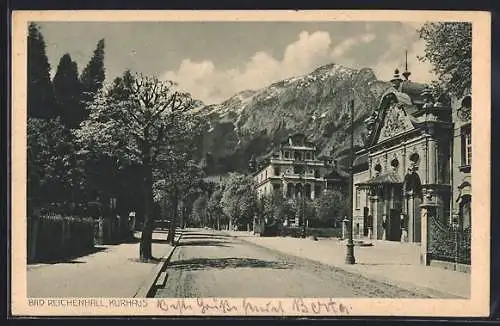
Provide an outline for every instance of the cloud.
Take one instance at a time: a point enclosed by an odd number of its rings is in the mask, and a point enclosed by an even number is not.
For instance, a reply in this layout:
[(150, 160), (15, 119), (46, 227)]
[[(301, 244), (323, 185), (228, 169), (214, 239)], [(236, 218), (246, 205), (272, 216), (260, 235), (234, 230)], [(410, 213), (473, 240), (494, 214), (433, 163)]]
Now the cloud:
[(358, 45), (372, 42), (376, 37), (376, 35), (371, 33), (367, 33), (354, 38), (349, 38), (341, 42), (341, 43), (334, 47), (333, 51), (331, 53), (332, 58), (339, 58)]
[(385, 80), (390, 80), (394, 74), (394, 70), (397, 68), (402, 72), (405, 68), (405, 50), (408, 50), (408, 69), (411, 73), (410, 79), (417, 82), (428, 83), (435, 79), (435, 75), (431, 72), (432, 66), (427, 62), (421, 62), (418, 58), (423, 56), (425, 53), (425, 45), (424, 41), (415, 37), (407, 38), (411, 35), (398, 34), (394, 33), (387, 36), (387, 39), (390, 45), (385, 53), (379, 58), (379, 62), (373, 67), (372, 67), (378, 79)]
[(183, 60), (178, 70), (165, 72), (160, 78), (175, 80), (181, 88), (191, 92), (193, 96), (200, 99), (208, 104), (216, 103), (228, 98), (238, 92), (247, 89), (258, 89), (278, 80), (306, 73), (319, 66), (330, 62), (331, 41), (330, 36), (327, 32), (321, 31), (310, 33), (303, 31), (298, 36), (297, 40), (286, 47), (281, 61), (276, 59), (268, 53), (261, 51), (257, 52), (245, 63), (241, 66), (222, 71), (218, 71), (211, 60), (197, 62), (187, 59)]
[(203, 101), (207, 104), (218, 103), (245, 89), (259, 89), (279, 80), (308, 73), (322, 65), (333, 62), (357, 68), (365, 67), (367, 63), (357, 59), (356, 53), (361, 53), (372, 61), (374, 57), (366, 54), (372, 44), (385, 40), (389, 45), (379, 57), (375, 58), (377, 62), (373, 67), (379, 79), (388, 80), (392, 76), (394, 68), (401, 67), (404, 59), (404, 49), (408, 49), (411, 58), (412, 77), (423, 79), (429, 78), (428, 65), (417, 62), (416, 54), (423, 55), (423, 48), (421, 43), (416, 42), (414, 26), (408, 25), (404, 29), (385, 34), (378, 33), (367, 25), (365, 30), (359, 34), (342, 40), (333, 44), (330, 33), (323, 31), (310, 32), (304, 31), (299, 33), (296, 40), (285, 47), (281, 61), (264, 51), (258, 51), (245, 62), (238, 66), (224, 70), (218, 69), (211, 60), (194, 61), (188, 58), (183, 60), (176, 71), (167, 71), (160, 78), (176, 81), (182, 89), (189, 91), (194, 97)]

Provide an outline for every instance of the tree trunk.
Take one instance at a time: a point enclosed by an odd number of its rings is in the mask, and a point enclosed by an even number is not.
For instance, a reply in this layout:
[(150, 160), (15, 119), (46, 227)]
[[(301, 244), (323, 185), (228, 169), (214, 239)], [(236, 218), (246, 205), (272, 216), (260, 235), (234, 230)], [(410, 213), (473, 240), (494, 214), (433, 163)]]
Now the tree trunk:
[(172, 246), (175, 245), (175, 236), (176, 224), (178, 216), (178, 198), (177, 191), (174, 191), (174, 193), (172, 196), (171, 205), (172, 203), (172, 216), (171, 220), (170, 229), (168, 233), (167, 241), (169, 241)]
[[(150, 153), (151, 149), (149, 144), (146, 140), (142, 147), (143, 159), (143, 183), (144, 205), (144, 221), (140, 244), (140, 261), (146, 261), (152, 258), (152, 243), (153, 223), (152, 212), (151, 212), (153, 196), (153, 180)], [(148, 131), (145, 129), (145, 139), (148, 139)]]

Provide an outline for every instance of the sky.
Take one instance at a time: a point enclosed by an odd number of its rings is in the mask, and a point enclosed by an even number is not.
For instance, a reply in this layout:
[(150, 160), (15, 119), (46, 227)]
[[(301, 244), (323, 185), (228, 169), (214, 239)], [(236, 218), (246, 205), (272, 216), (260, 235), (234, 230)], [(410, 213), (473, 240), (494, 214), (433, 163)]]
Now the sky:
[(88, 62), (98, 41), (104, 37), (106, 80), (110, 81), (119, 76), (127, 69), (136, 72), (176, 81), (181, 89), (186, 90), (206, 104), (218, 103), (243, 90), (262, 88), (278, 80), (309, 73), (323, 64), (334, 63), (358, 69), (366, 67), (372, 68), (379, 80), (391, 80), (395, 68), (404, 69), (405, 51), (408, 51), (408, 64), (412, 80), (419, 82), (428, 82), (434, 79), (430, 65), (419, 61), (416, 57), (424, 55), (424, 42), (420, 40), (416, 31), (420, 24), (413, 22), (353, 22), (330, 21), (324, 22), (38, 22), (45, 40), (47, 54), (53, 75), (62, 55), (69, 53), (78, 66), (80, 72)]

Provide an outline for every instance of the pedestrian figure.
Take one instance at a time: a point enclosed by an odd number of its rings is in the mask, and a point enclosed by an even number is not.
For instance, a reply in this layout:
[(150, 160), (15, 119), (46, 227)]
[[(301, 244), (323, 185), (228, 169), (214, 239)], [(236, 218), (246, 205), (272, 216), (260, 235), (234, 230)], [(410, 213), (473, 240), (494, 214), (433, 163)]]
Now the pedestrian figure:
[(136, 213), (133, 211), (132, 210), (129, 214), (129, 228), (132, 236), (135, 230), (135, 219)]

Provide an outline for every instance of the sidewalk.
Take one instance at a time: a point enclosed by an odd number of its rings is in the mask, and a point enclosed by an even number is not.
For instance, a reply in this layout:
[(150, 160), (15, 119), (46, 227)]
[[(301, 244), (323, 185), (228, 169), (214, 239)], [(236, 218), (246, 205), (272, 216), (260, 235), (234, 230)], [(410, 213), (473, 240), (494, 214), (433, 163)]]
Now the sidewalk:
[[(137, 292), (151, 273), (160, 262), (143, 263), (138, 261), (140, 232), (136, 232), (134, 242), (115, 245), (96, 246), (97, 252), (71, 260), (50, 264), (27, 265), (27, 297), (115, 297), (132, 298)], [(154, 258), (161, 258), (168, 254), (174, 248), (166, 242), (167, 232), (155, 232), (153, 234), (152, 254)], [(180, 237), (176, 233), (176, 240)]]
[(354, 247), (356, 265), (345, 265), (346, 242), (333, 238), (314, 241), (308, 238), (276, 237), (264, 237), (254, 236), (250, 232), (240, 231), (224, 231), (228, 234), (246, 241), (281, 252), (312, 260), (364, 276), (371, 279), (398, 286), (405, 289), (422, 292), (432, 297), (445, 298), (470, 298), (470, 274), (443, 269), (436, 267), (420, 265), (419, 256), (420, 247), (416, 244), (374, 240), (370, 240), (374, 245), (370, 247)]

